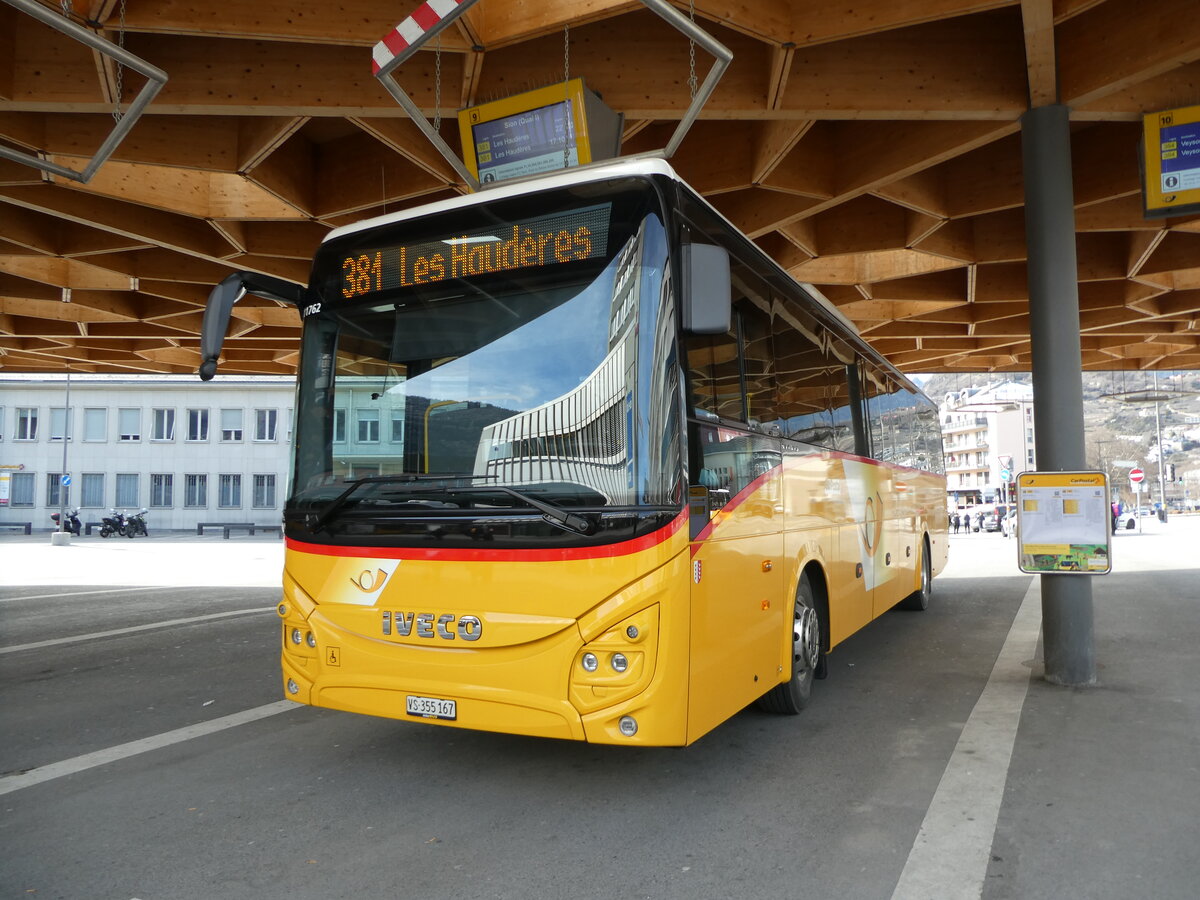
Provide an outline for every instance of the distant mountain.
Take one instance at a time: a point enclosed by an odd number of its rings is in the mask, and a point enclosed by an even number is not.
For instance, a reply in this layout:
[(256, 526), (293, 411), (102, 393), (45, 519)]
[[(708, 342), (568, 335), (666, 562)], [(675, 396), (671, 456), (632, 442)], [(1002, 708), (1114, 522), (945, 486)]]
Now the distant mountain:
[[(1147, 468), (1149, 479), (1158, 482), (1156, 431), (1161, 430), (1167, 461), (1175, 465), (1177, 478), (1190, 471), (1200, 470), (1200, 372), (1157, 372), (1157, 389), (1166, 398), (1159, 402), (1159, 429), (1155, 424), (1155, 404), (1145, 400), (1153, 394), (1154, 378), (1151, 372), (1113, 372), (1086, 372), (1082, 374), (1085, 437), (1089, 466), (1110, 468), (1113, 460), (1132, 459)], [(1029, 373), (963, 373), (917, 376), (922, 388), (935, 402), (941, 403), (948, 392), (1009, 382), (1033, 384)]]

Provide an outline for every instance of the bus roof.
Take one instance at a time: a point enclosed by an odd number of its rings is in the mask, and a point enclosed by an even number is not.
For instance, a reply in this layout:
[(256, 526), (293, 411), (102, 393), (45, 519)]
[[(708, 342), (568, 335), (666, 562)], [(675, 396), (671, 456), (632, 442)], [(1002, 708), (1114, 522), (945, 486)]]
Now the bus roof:
[(681, 178), (662, 157), (644, 156), (607, 161), (546, 175), (512, 180), (465, 195), (422, 205), (368, 219), (332, 230), (325, 236), (323, 243), (360, 231), (463, 208), (480, 203), (520, 196), (530, 192), (565, 187), (608, 179), (616, 176), (661, 175), (683, 183)]

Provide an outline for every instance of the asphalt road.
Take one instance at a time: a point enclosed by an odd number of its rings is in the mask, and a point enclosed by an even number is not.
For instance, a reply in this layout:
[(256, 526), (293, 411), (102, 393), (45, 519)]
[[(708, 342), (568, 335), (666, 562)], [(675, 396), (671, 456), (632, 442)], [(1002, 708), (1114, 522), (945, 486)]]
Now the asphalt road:
[[(998, 534), (955, 538), (958, 561), (935, 584), (935, 602), (927, 613), (890, 612), (834, 651), (829, 679), (816, 685), (814, 704), (798, 717), (775, 717), (749, 708), (689, 748), (638, 750), (476, 733), (311, 709), (279, 702), (277, 588), (115, 588), (110, 584), (0, 588), (0, 898), (540, 898), (891, 897), (960, 735), (983, 690), (1032, 579), (1015, 571), (1009, 544)], [(142, 751), (105, 761), (93, 755), (139, 741)], [(225, 728), (226, 716), (249, 710), (258, 718)], [(24, 787), (19, 780), (39, 773), (57, 775)], [(1010, 896), (991, 884), (984, 896)], [(22, 546), (5, 541), (0, 555)]]

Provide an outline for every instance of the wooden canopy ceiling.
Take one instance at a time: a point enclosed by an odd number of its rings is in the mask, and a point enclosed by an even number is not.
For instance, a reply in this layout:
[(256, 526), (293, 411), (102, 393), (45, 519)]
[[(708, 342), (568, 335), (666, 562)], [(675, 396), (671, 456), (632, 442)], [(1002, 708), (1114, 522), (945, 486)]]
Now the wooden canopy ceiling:
[[(1031, 106), (1060, 102), (1071, 108), (1083, 359), (1089, 369), (1200, 369), (1200, 216), (1148, 221), (1142, 215), (1137, 149), (1144, 112), (1200, 103), (1200, 17), (1194, 0), (694, 0), (696, 20), (734, 53), (734, 61), (672, 162), (685, 178), (801, 281), (816, 283), (884, 355), (909, 372), (1028, 370), (1030, 363), (1019, 117)], [(372, 76), (370, 48), (417, 5), (411, 0), (205, 2), (201, 0), (75, 0), (70, 14), (169, 74), (169, 81), (113, 156), (86, 186), (0, 159), (0, 368), (12, 371), (189, 372), (197, 368), (201, 309), (210, 286), (238, 267), (305, 282), (310, 256), (329, 227), (461, 192), (457, 176)], [(570, 70), (625, 116), (625, 153), (663, 147), (689, 103), (689, 42), (632, 0), (482, 0), (441, 36), (441, 53), (421, 50), (396, 76), (430, 117), (440, 104), (445, 139), (456, 148), (455, 109), (561, 80), (567, 34)], [(10, 6), (0, 4), (0, 143), (79, 169), (109, 133), (117, 84), (128, 102), (142, 79)], [(224, 373), (291, 373), (300, 326), (294, 310), (246, 298), (225, 348)], [(711, 60), (697, 53), (701, 78)]]

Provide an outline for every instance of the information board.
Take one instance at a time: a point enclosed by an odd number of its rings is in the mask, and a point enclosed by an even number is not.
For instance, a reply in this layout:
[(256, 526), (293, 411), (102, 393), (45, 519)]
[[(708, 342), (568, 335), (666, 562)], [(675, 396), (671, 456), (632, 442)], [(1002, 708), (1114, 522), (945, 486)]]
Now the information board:
[(1159, 218), (1200, 212), (1200, 105), (1148, 114), (1143, 117), (1143, 141), (1142, 147), (1144, 211), (1147, 218)]
[(1027, 472), (1019, 474), (1017, 482), (1018, 536), (1019, 568), (1028, 573), (1107, 574), (1111, 569), (1111, 509), (1106, 475), (1099, 472)]
[(508, 179), (530, 176), (614, 157), (619, 152), (622, 117), (603, 104), (599, 97), (584, 86), (582, 79), (573, 80), (461, 110), (458, 115), (464, 162), (482, 186)]

